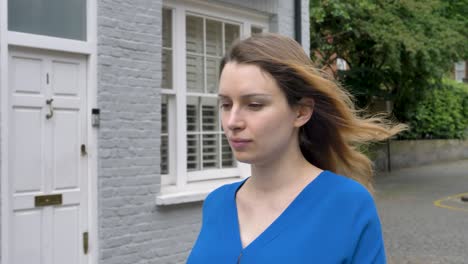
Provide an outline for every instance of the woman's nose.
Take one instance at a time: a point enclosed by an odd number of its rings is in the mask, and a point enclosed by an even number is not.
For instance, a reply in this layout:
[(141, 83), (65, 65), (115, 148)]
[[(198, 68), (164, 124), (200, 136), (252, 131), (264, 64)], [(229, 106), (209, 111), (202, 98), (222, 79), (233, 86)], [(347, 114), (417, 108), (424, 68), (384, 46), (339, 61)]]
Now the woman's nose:
[(233, 108), (232, 110), (227, 113), (226, 120), (226, 125), (229, 130), (236, 130), (243, 129), (245, 126), (245, 121), (242, 115), (239, 110), (240, 109), (235, 109)]

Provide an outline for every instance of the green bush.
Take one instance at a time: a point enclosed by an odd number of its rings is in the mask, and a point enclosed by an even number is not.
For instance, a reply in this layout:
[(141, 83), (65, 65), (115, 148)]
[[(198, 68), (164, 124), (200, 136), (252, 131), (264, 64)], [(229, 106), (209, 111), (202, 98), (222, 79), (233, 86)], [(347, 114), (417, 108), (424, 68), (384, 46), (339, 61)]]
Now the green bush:
[(443, 81), (441, 85), (432, 89), (427, 90), (422, 99), (417, 105), (413, 106), (411, 111), (408, 114), (410, 130), (401, 134), (400, 139), (463, 139), (466, 137), (468, 128), (468, 85), (460, 83), (448, 79)]

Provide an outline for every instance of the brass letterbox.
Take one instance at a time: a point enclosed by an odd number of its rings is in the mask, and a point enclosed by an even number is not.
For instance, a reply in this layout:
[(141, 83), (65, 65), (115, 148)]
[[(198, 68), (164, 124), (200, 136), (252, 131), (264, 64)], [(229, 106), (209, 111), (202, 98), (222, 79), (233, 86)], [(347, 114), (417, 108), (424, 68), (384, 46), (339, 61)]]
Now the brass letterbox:
[(35, 207), (39, 207), (55, 205), (61, 205), (62, 203), (62, 194), (52, 194), (50, 195), (45, 195), (35, 196)]

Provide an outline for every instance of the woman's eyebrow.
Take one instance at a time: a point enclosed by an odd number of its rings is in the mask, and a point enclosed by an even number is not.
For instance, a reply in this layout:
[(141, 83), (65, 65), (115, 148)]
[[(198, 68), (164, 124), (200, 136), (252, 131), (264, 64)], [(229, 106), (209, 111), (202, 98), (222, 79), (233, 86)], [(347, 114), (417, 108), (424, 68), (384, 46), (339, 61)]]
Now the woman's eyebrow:
[[(271, 97), (271, 95), (270, 94), (256, 93), (252, 93), (250, 94), (246, 94), (239, 96), (242, 98), (259, 97)], [(231, 98), (229, 96), (221, 94), (218, 94), (218, 97), (221, 99)]]

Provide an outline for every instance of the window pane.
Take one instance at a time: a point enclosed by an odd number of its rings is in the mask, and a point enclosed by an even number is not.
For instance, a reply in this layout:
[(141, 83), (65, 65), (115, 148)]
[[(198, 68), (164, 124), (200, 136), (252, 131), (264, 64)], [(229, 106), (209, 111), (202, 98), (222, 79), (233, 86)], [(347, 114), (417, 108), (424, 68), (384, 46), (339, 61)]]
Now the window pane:
[(222, 167), (224, 168), (233, 167), (235, 166), (235, 162), (229, 143), (225, 135), (222, 135)]
[(204, 73), (203, 56), (191, 55), (187, 55), (187, 91), (190, 92), (198, 92), (203, 93), (204, 91)]
[(163, 47), (171, 48), (172, 46), (172, 11), (168, 9), (163, 9), (163, 13), (162, 30), (163, 34), (162, 37), (163, 43)]
[(8, 29), (14, 31), (30, 33), (50, 36), (80, 40), (86, 40), (86, 0), (8, 0)]
[(192, 52), (202, 54), (203, 52), (204, 43), (203, 38), (203, 19), (199, 17), (190, 16), (186, 16), (186, 48), (188, 52)]
[(218, 119), (219, 121), (218, 115), (217, 106), (213, 105), (203, 105), (202, 108), (202, 117), (203, 131), (218, 131)]
[(187, 131), (191, 132), (195, 132), (199, 131), (199, 127), (198, 122), (199, 124), (198, 115), (199, 117), (198, 113), (199, 111), (198, 104), (194, 104), (189, 102), (189, 103), (187, 106), (187, 114), (186, 112), (187, 118)]
[(207, 77), (206, 75), (207, 81), (207, 92), (216, 94), (218, 91), (218, 79), (220, 59), (216, 58), (208, 58), (206, 59), (207, 67), (206, 65)]
[(187, 167), (188, 171), (198, 170), (199, 168), (199, 159), (200, 155), (199, 150), (199, 141), (198, 139), (199, 135), (187, 135)]
[(219, 168), (218, 163), (218, 155), (219, 150), (217, 142), (218, 142), (218, 135), (212, 134), (210, 135), (203, 135), (203, 168)]
[(163, 95), (162, 94), (161, 101), (161, 133), (165, 134), (168, 133), (168, 118), (167, 120), (168, 114), (168, 103), (167, 96)]
[(262, 28), (256, 27), (252, 26), (254, 27), (251, 27), (251, 32), (252, 36), (253, 34), (257, 34), (262, 33)]
[(169, 152), (168, 147), (168, 97), (163, 95), (161, 99), (161, 144), (160, 148), (161, 162), (161, 174), (168, 174), (169, 161), (168, 156)]
[(209, 55), (222, 56), (222, 23), (217, 21), (210, 20), (206, 20), (206, 53)]
[(172, 50), (168, 50), (163, 48), (162, 53), (162, 88), (171, 89), (172, 87)]
[(160, 149), (161, 155), (161, 174), (167, 174), (169, 173), (168, 168), (169, 164), (168, 153), (168, 136), (161, 136), (161, 145)]
[(225, 24), (225, 50), (227, 51), (234, 41), (239, 38), (240, 34), (240, 27), (237, 25), (229, 24)]

